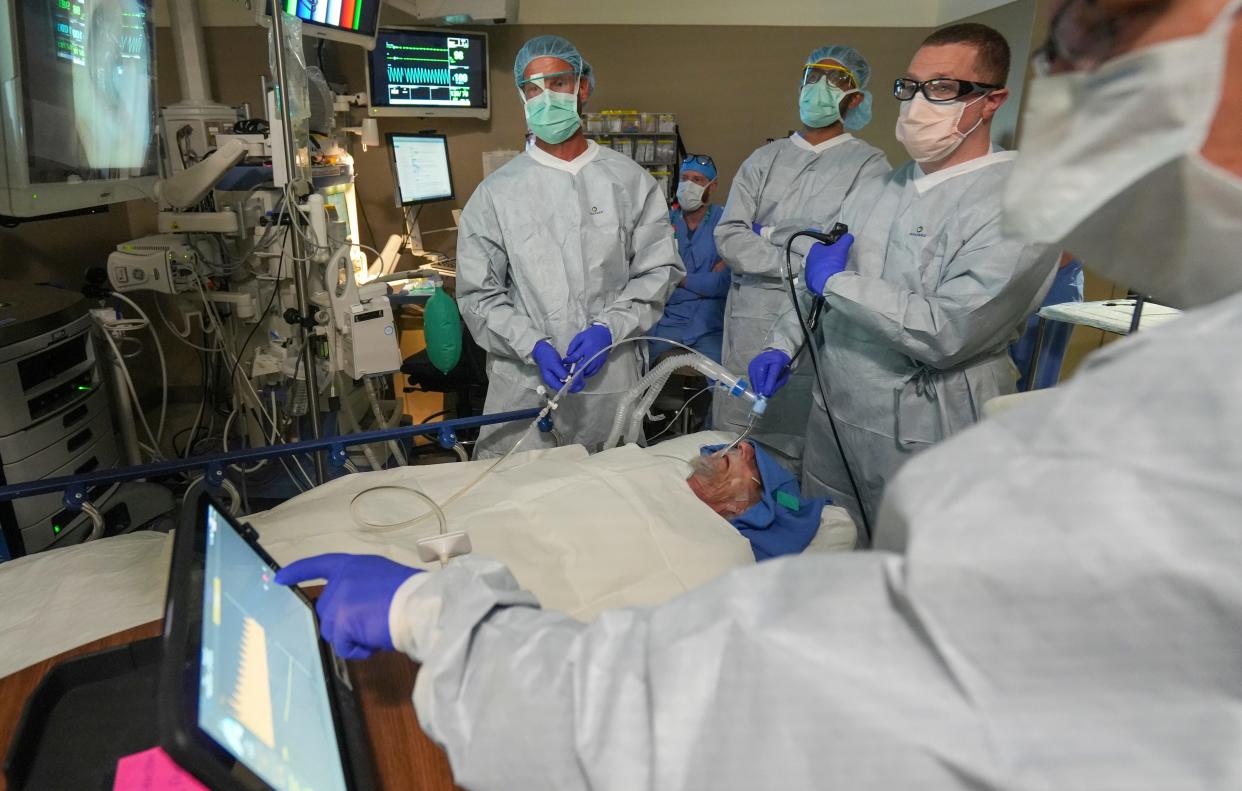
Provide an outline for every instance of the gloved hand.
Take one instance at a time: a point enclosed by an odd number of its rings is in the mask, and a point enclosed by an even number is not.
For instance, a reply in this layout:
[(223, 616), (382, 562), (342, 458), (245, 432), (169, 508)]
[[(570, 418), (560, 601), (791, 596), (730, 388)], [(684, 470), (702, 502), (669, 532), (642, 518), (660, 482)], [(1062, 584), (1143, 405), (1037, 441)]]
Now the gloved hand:
[(846, 268), (850, 249), (854, 241), (853, 234), (846, 233), (836, 242), (830, 245), (815, 243), (806, 255), (804, 276), (806, 287), (815, 295), (822, 296), (828, 279), (833, 275), (840, 273)]
[(765, 398), (774, 395), (788, 380), (790, 376), (789, 366), (791, 361), (790, 356), (784, 352), (776, 349), (767, 349), (753, 358), (748, 367), (748, 372), (752, 386), (757, 393)]
[(394, 650), (389, 627), (389, 609), (396, 591), (408, 578), (421, 571), (378, 556), (336, 553), (314, 556), (297, 561), (278, 571), (274, 578), (278, 584), (289, 585), (320, 578), (327, 580), (327, 585), (317, 600), (316, 608), (319, 615), (321, 636), (332, 645), (337, 655), (346, 659), (362, 659), (370, 656), (374, 650)]
[(764, 226), (758, 223), (752, 223), (752, 228), (753, 232), (757, 235), (762, 235), (762, 231)]
[(568, 377), (569, 372), (560, 355), (552, 345), (546, 340), (540, 340), (533, 348), (531, 355), (538, 367), (544, 383), (555, 392), (559, 391)]
[(612, 344), (613, 339), (610, 330), (604, 325), (594, 324), (576, 335), (571, 341), (568, 347), (565, 362), (576, 366), (575, 375), (580, 369), (584, 378), (591, 378), (601, 369), (607, 360), (607, 353), (597, 354)]

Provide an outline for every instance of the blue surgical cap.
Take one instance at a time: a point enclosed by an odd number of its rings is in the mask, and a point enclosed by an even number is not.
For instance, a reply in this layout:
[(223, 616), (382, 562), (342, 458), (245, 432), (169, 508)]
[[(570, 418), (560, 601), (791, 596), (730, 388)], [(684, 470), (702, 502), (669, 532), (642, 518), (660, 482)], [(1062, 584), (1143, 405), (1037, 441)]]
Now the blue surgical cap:
[(871, 71), (870, 65), (856, 49), (843, 45), (830, 45), (817, 48), (811, 53), (806, 62), (810, 64), (825, 60), (834, 60), (850, 71), (856, 79), (863, 98), (863, 102), (856, 107), (849, 109), (843, 121), (845, 127), (853, 132), (865, 127), (872, 117), (872, 94), (864, 89), (869, 82)]
[(514, 65), (515, 84), (520, 86), (525, 70), (533, 60), (542, 57), (553, 57), (568, 62), (575, 72), (586, 77), (593, 94), (595, 87), (595, 75), (590, 65), (582, 56), (574, 45), (563, 37), (552, 35), (541, 35), (527, 41), (522, 47), (516, 57)]
[(716, 180), (718, 173), (714, 165), (701, 163), (692, 159), (691, 161), (682, 163), (681, 169), (683, 172), (688, 170), (698, 172), (710, 180)]

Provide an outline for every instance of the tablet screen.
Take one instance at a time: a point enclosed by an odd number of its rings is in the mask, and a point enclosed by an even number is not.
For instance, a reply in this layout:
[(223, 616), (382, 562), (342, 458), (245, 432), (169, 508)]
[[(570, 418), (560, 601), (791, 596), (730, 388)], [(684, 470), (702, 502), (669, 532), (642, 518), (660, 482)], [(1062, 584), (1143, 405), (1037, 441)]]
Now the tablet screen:
[(292, 590), (273, 581), (274, 572), (213, 506), (208, 506), (199, 688), (198, 725), (237, 760), (272, 787), (281, 791), (344, 791), (346, 784), (312, 610)]

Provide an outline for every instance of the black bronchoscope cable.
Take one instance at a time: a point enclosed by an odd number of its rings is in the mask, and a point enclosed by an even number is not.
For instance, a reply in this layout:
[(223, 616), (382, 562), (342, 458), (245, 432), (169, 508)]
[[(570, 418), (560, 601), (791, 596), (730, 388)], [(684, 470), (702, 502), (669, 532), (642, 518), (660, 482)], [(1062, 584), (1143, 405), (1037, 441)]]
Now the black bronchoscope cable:
[[(791, 254), (793, 240), (803, 236), (813, 238), (824, 244), (833, 244), (849, 231), (846, 225), (838, 222), (829, 233), (807, 230), (795, 232), (785, 243), (785, 274), (790, 297), (803, 335), (803, 341), (790, 364), (804, 351), (808, 353), (814, 369), (817, 383), (829, 422), (833, 438), (844, 468), (862, 520), (866, 543), (870, 546), (872, 533), (864, 502), (857, 484), (831, 409), (827, 391), (819, 364), (812, 335), (814, 327), (808, 323), (802, 312), (792, 269)], [(816, 325), (825, 302), (822, 296), (816, 296), (811, 321)]]

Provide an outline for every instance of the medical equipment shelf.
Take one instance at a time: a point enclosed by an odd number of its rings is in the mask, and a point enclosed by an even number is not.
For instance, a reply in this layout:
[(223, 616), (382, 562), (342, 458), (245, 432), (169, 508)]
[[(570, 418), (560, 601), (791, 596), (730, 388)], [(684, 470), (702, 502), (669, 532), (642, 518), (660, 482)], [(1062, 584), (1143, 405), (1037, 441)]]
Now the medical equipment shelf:
[[(80, 508), (86, 500), (86, 493), (92, 486), (162, 476), (193, 470), (205, 470), (207, 485), (215, 487), (223, 483), (225, 468), (232, 464), (279, 458), (302, 453), (328, 451), (332, 462), (336, 467), (345, 464), (345, 447), (393, 441), (421, 435), (435, 434), (440, 444), (450, 448), (455, 443), (457, 430), (535, 418), (541, 410), (532, 408), (496, 414), (458, 418), (436, 423), (422, 424), (293, 442), (268, 446), (111, 469), (77, 475), (58, 477), (0, 486), (0, 502), (54, 492), (63, 492), (66, 508)], [(540, 426), (541, 430), (550, 430), (550, 424)]]

